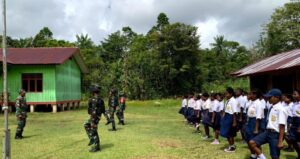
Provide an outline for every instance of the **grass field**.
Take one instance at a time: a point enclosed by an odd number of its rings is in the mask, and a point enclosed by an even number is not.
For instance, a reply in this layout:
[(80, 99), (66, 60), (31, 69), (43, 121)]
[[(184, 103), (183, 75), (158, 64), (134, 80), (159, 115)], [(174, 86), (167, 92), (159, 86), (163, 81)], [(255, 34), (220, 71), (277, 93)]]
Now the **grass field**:
[[(87, 112), (85, 108), (55, 114), (49, 113), (29, 113), (26, 127), (24, 133), (25, 138), (22, 140), (16, 140), (12, 139), (12, 159), (104, 159), (117, 158), (124, 159), (128, 158), (139, 159), (147, 158), (170, 159), (188, 158), (215, 159), (241, 159), (248, 158), (249, 153), (245, 144), (240, 143), (240, 137), (237, 137), (237, 152), (229, 154), (222, 151), (227, 144), (226, 140), (222, 138), (220, 146), (210, 145), (210, 141), (205, 141), (201, 140), (201, 136), (195, 132), (190, 126), (186, 125), (182, 117), (177, 112), (181, 101), (173, 100), (165, 100), (161, 101), (147, 101), (141, 102), (133, 101), (127, 102), (128, 106), (125, 115), (127, 125), (117, 127), (118, 131), (114, 132), (107, 131), (110, 127), (104, 125), (105, 121), (103, 117), (99, 125), (98, 131), (100, 136), (102, 152), (89, 153), (88, 140), (82, 124), (88, 117)], [(12, 138), (16, 128), (16, 120), (14, 114), (10, 114), (9, 119)], [(292, 159), (296, 158), (296, 153), (290, 153), (282, 152), (281, 158), (286, 159)], [(263, 151), (268, 155), (267, 146), (266, 144)], [(1, 115), (0, 123), (3, 123), (3, 115)], [(0, 131), (3, 132), (3, 127)]]

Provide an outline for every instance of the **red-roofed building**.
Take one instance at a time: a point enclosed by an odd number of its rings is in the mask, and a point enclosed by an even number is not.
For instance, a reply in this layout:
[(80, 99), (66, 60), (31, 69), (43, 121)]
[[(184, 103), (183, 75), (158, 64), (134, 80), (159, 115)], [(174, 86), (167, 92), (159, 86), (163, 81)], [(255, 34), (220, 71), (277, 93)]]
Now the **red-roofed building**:
[(273, 88), (279, 88), (284, 93), (292, 93), (292, 91), (296, 89), (300, 89), (300, 49), (296, 49), (291, 51), (285, 52), (266, 58), (239, 70), (231, 74), (238, 77), (244, 77), (248, 76), (250, 79), (250, 88), (258, 88), (265, 92)]
[[(26, 95), (27, 102), (30, 106), (31, 113), (36, 106), (52, 106), (52, 111), (56, 112), (58, 108), (64, 110), (65, 107), (69, 109), (71, 107), (79, 107), (79, 103), (81, 99), (81, 73), (87, 73), (87, 69), (80, 55), (80, 52), (78, 48), (9, 48), (7, 51), (7, 55), (8, 69), (7, 74), (8, 82), (9, 102), (13, 105), (14, 102), (18, 95), (18, 91), (22, 88), (26, 90), (27, 94)], [(0, 89), (3, 90), (3, 78), (1, 75), (0, 82)], [(2, 61), (2, 48), (0, 51), (0, 61)]]

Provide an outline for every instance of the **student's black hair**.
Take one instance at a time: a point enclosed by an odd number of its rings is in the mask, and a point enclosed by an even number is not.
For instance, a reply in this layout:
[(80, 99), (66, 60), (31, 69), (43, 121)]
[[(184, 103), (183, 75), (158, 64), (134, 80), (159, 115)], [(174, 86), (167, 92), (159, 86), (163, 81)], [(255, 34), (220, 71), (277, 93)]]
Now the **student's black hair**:
[(197, 100), (201, 99), (201, 95), (199, 93), (196, 97)]
[(284, 96), (285, 96), (292, 101), (293, 101), (293, 96), (290, 94), (284, 94)]
[(242, 88), (237, 88), (236, 91), (240, 91), (243, 96), (244, 92)]
[(205, 93), (202, 94), (203, 97), (207, 97), (208, 99), (209, 95), (206, 91)]
[(257, 99), (260, 99), (262, 97), (262, 93), (259, 89), (255, 88), (251, 90), (252, 94), (255, 94)]
[(188, 95), (184, 95), (184, 98), (188, 98)]
[(234, 97), (236, 96), (234, 91), (232, 87), (228, 87), (227, 86), (226, 91)]
[(300, 96), (300, 90), (298, 89), (293, 90), (298, 93)]

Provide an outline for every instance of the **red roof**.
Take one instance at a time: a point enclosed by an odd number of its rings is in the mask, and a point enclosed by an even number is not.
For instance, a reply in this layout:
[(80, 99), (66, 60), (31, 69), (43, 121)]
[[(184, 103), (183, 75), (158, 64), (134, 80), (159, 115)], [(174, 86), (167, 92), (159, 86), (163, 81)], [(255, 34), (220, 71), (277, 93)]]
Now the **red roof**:
[(232, 75), (241, 76), (247, 76), (255, 74), (267, 72), (272, 71), (276, 71), (285, 69), (297, 66), (300, 66), (300, 49), (296, 49), (291, 51), (281, 53), (264, 59), (259, 61), (255, 63), (245, 67), (240, 70), (233, 73), (232, 74)]
[[(8, 48), (7, 51), (7, 62), (11, 64), (17, 64), (15, 65), (22, 64), (27, 64), (31, 65), (40, 64), (61, 64), (63, 63), (71, 57), (75, 55), (75, 59), (83, 72), (86, 72), (86, 67), (84, 64), (82, 59), (79, 54), (79, 49), (77, 48)], [(0, 49), (0, 61), (2, 61), (2, 49)]]

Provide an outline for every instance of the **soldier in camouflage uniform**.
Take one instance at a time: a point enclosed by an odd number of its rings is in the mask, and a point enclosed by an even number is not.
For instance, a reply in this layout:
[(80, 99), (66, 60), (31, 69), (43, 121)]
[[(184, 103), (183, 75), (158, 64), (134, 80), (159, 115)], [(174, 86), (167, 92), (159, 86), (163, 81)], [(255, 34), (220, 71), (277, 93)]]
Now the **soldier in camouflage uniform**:
[(97, 129), (99, 121), (100, 121), (101, 115), (105, 113), (105, 107), (104, 102), (99, 96), (99, 88), (96, 86), (95, 86), (91, 88), (92, 96), (89, 100), (88, 105), (88, 113), (90, 116), (90, 118), (84, 123), (84, 127), (88, 136), (90, 140), (89, 144), (87, 145), (91, 146), (92, 144), (92, 148), (90, 150), (90, 152), (95, 152), (100, 151), (100, 141)]
[(112, 123), (112, 127), (111, 131), (116, 131), (115, 121), (114, 118), (114, 112), (115, 114), (116, 110), (119, 110), (119, 103), (118, 99), (117, 90), (115, 89), (114, 89), (110, 90), (110, 91), (108, 103), (109, 107), (108, 114), (109, 112), (109, 123), (108, 121), (107, 125), (110, 123)]
[(120, 124), (125, 125), (124, 120), (124, 113), (126, 106), (126, 102), (125, 95), (124, 93), (120, 93), (120, 98), (119, 103), (120, 105), (118, 110), (117, 111), (117, 116), (119, 120), (119, 124), (118, 122), (119, 126)]
[(17, 97), (15, 106), (16, 108), (17, 125), (17, 127), (15, 137), (15, 139), (21, 139), (23, 138), (22, 134), (25, 126), (26, 125), (27, 111), (27, 105), (25, 96), (26, 94), (25, 90), (21, 89), (19, 92), (19, 96)]

